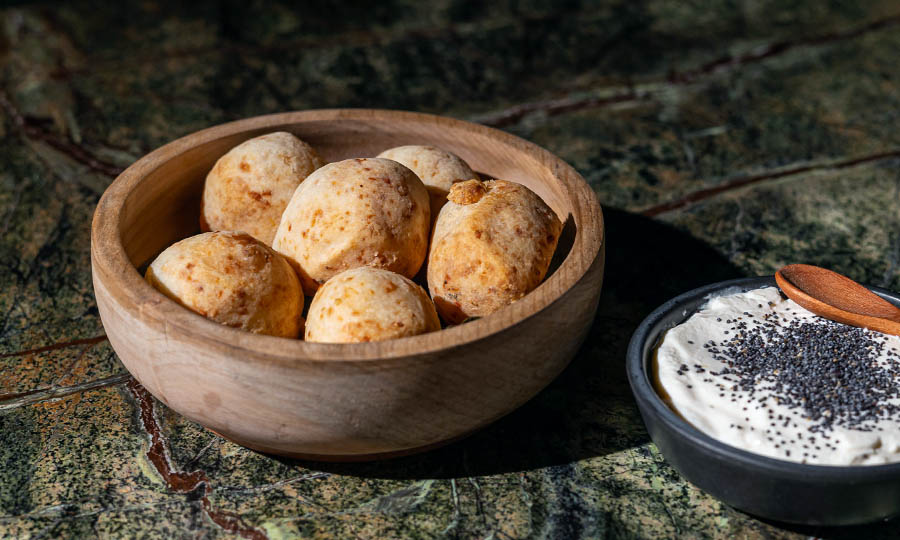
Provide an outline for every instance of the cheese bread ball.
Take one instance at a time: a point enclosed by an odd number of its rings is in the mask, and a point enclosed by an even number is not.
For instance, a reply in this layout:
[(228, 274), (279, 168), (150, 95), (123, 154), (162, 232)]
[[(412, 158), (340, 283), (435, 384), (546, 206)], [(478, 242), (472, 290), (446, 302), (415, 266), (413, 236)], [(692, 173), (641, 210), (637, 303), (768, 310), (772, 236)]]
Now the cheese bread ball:
[(540, 284), (548, 270), (562, 227), (558, 218), (539, 196), (521, 184), (499, 180), (483, 182), (471, 180), (452, 185), (446, 204), (436, 220), (427, 270), (428, 286), (438, 311), (445, 322), (457, 324), (470, 317), (485, 316), (522, 297)]
[(430, 214), (427, 190), (419, 178), (410, 170), (397, 162), (385, 159), (372, 158), (347, 160), (326, 165), (310, 175), (296, 191), (283, 215), (272, 247), (288, 259), (297, 271), (306, 294), (312, 296), (320, 285), (339, 272), (360, 266), (370, 266), (384, 268), (412, 278), (425, 259), (429, 234)]
[(313, 148), (293, 135), (285, 132), (274, 132), (251, 139), (235, 147), (219, 159), (207, 176), (202, 197), (200, 222), (202, 231), (230, 230), (246, 232), (270, 247), (283, 212), (298, 185), (312, 172), (325, 163)]
[(440, 322), (433, 303), (424, 290), (408, 278), (387, 270), (370, 267), (358, 267), (337, 274), (321, 286), (310, 304), (305, 331), (306, 341), (340, 343), (378, 341), (416, 335), (440, 329)]
[(432, 215), (432, 220), (436, 218), (438, 212), (446, 202), (446, 198), (452, 184), (479, 177), (464, 160), (452, 153), (433, 146), (408, 145), (392, 148), (381, 153), (377, 157), (394, 160), (409, 168), (422, 180), (429, 192)]
[(179, 241), (162, 252), (151, 264), (146, 273), (146, 279), (151, 285), (182, 305), (195, 312), (221, 324), (262, 334), (296, 338), (301, 328), (304, 299), (297, 276), (287, 261), (273, 250), (248, 234), (222, 231), (201, 234)]

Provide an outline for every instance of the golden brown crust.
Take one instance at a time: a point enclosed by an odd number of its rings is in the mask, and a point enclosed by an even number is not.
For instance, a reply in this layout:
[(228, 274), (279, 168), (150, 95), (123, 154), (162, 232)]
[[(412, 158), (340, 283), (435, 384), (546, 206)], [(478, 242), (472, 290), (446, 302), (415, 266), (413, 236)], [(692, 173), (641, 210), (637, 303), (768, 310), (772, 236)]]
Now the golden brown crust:
[(487, 193), (487, 189), (484, 183), (476, 179), (458, 183), (452, 186), (448, 195), (448, 200), (459, 205), (467, 205), (477, 203)]
[(202, 197), (200, 222), (202, 231), (219, 230), (243, 231), (267, 244), (271, 245), (282, 214), (297, 186), (312, 172), (325, 163), (312, 147), (291, 134), (284, 132), (274, 132), (251, 139), (237, 146), (220, 158), (207, 176)]
[(467, 163), (458, 156), (448, 151), (433, 146), (423, 145), (409, 145), (387, 149), (376, 157), (390, 159), (400, 163), (414, 172), (427, 187), (439, 189), (446, 195), (454, 183), (478, 177)]
[(448, 151), (433, 146), (423, 145), (409, 145), (387, 149), (376, 157), (394, 160), (409, 168), (422, 180), (429, 192), (432, 220), (435, 219), (440, 209), (446, 202), (448, 192), (453, 184), (478, 177), (477, 175), (465, 161), (458, 156)]
[(399, 338), (439, 330), (440, 324), (434, 305), (424, 290), (408, 278), (386, 270), (369, 267), (359, 267), (335, 275), (320, 287), (310, 305), (304, 338), (308, 341), (340, 343), (376, 341)]
[(203, 316), (222, 324), (263, 334), (294, 338), (298, 336), (302, 322), (303, 296), (298, 279), (288, 262), (270, 248), (248, 234), (222, 231), (199, 234), (177, 242), (162, 252), (150, 265), (145, 276), (150, 284), (180, 304)]
[(485, 182), (471, 181), (455, 185), (451, 191), (451, 199), (438, 216), (433, 234), (427, 271), (428, 285), (438, 311), (447, 323), (459, 323), (469, 317), (485, 316), (520, 298), (538, 286), (545, 277), (563, 225), (552, 210), (533, 192), (520, 184), (499, 180)]
[(359, 158), (328, 164), (309, 176), (295, 193), (283, 215), (272, 248), (286, 256), (299, 275), (305, 292), (311, 296), (323, 282), (342, 271), (361, 266), (384, 268), (409, 277), (415, 276), (427, 253), (430, 216), (428, 194), (420, 179), (406, 167), (392, 160), (373, 158), (365, 159)]

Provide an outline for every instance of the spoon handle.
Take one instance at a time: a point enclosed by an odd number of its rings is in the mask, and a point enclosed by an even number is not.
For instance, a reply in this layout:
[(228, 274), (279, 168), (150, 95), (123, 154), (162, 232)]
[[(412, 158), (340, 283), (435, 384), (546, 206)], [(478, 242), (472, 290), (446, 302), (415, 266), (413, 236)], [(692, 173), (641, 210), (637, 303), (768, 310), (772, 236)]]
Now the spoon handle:
[[(884, 318), (849, 312), (830, 305), (811, 296), (796, 286), (783, 275), (780, 269), (775, 275), (776, 283), (785, 295), (802, 307), (822, 317), (848, 325), (866, 328), (887, 334), (900, 335), (900, 322)], [(859, 284), (849, 279), (845, 278), (855, 284)]]

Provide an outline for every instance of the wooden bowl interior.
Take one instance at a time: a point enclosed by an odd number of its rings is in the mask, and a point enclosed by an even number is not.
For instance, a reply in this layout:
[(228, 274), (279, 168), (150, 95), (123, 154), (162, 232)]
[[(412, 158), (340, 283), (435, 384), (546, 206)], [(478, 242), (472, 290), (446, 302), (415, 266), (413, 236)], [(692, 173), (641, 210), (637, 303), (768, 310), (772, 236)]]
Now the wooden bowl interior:
[(385, 149), (406, 144), (428, 144), (449, 150), (466, 160), (474, 170), (492, 177), (521, 183), (533, 190), (554, 210), (566, 226), (562, 235), (553, 267), (557, 267), (570, 251), (579, 225), (572, 207), (572, 201), (555, 176), (552, 169), (532, 156), (486, 137), (447, 126), (443, 129), (417, 121), (398, 119), (392, 121), (340, 118), (336, 119), (291, 123), (277, 123), (211, 139), (186, 149), (173, 159), (162, 162), (135, 186), (124, 202), (119, 223), (122, 244), (131, 263), (137, 268), (142, 268), (164, 249), (179, 240), (199, 232), (199, 218), (200, 198), (205, 177), (219, 158), (233, 147), (250, 138), (274, 131), (288, 131), (311, 144), (329, 162), (358, 157), (373, 157)]
[[(592, 191), (571, 167), (541, 148), (500, 131), (447, 118), (395, 111), (326, 110), (288, 113), (247, 119), (194, 133), (154, 151), (127, 169), (107, 190), (97, 207), (92, 230), (92, 268), (98, 307), (112, 345), (128, 369), (152, 393), (176, 411), (244, 445), (268, 452), (326, 459), (368, 459), (418, 450), (467, 434), (519, 406), (545, 386), (565, 367), (590, 329), (601, 288), (604, 256), (602, 212)], [(431, 144), (457, 153), (481, 174), (525, 184), (543, 198), (566, 224), (548, 276), (532, 293), (487, 317), (428, 334), (370, 343), (330, 344), (260, 335), (220, 325), (179, 306), (151, 287), (137, 272), (169, 245), (199, 231), (200, 197), (205, 176), (220, 156), (246, 139), (273, 131), (290, 131), (314, 146), (327, 161), (374, 156), (387, 148), (407, 144)]]

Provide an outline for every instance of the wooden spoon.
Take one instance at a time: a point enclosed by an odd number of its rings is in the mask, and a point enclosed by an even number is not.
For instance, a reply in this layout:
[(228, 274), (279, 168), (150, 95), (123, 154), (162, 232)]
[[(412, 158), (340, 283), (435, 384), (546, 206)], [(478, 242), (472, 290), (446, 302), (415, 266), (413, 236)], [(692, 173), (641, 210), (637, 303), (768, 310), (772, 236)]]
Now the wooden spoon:
[(849, 325), (866, 328), (888, 334), (900, 335), (900, 309), (851, 279), (824, 268), (802, 264), (794, 264), (783, 267), (775, 273), (776, 282), (785, 295), (806, 309), (822, 317)]

